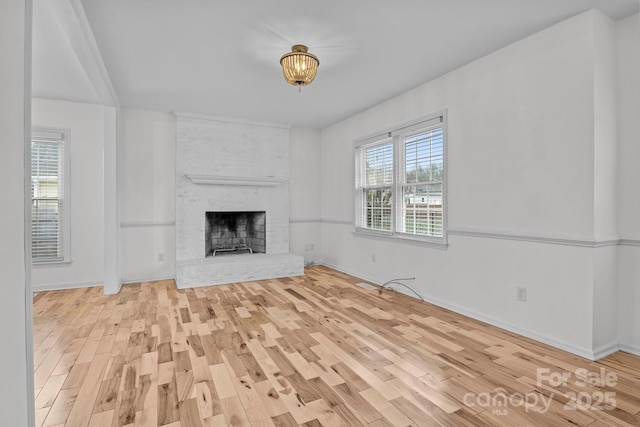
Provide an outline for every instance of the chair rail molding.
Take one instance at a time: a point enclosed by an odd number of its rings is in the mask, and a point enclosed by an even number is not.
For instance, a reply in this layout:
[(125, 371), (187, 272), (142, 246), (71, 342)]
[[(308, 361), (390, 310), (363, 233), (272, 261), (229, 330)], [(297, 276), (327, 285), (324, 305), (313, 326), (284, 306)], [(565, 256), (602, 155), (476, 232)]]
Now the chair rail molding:
[(247, 186), (276, 186), (285, 183), (285, 179), (273, 176), (261, 177), (249, 177), (227, 176), (213, 175), (191, 174), (184, 174), (193, 184), (212, 185), (224, 185)]

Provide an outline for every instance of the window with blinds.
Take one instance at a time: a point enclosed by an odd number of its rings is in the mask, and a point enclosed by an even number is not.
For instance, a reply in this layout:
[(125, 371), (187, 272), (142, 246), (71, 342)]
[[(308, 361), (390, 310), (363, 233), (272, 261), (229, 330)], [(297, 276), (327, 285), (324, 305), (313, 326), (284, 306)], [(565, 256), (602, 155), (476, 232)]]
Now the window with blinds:
[(68, 197), (65, 185), (67, 180), (65, 175), (66, 169), (66, 147), (65, 134), (60, 132), (34, 130), (32, 134), (31, 149), (32, 251), (32, 260), (33, 264), (64, 262), (68, 260), (69, 249), (68, 238), (69, 234), (68, 225)]
[(404, 137), (404, 183), (402, 191), (403, 197), (401, 230), (406, 233), (439, 237), (443, 236), (443, 194), (444, 162), (444, 132), (442, 127)]
[(392, 207), (391, 202), (393, 179), (393, 143), (383, 144), (365, 148), (363, 153), (364, 159), (364, 175), (365, 173), (364, 185), (361, 189), (362, 193), (364, 221), (366, 228), (377, 230), (390, 231), (392, 222)]
[(356, 176), (355, 183), (356, 230), (365, 231), (369, 230), (399, 237), (409, 237), (440, 242), (444, 241), (445, 225), (445, 139), (444, 113), (412, 123), (370, 138), (357, 141), (355, 145)]

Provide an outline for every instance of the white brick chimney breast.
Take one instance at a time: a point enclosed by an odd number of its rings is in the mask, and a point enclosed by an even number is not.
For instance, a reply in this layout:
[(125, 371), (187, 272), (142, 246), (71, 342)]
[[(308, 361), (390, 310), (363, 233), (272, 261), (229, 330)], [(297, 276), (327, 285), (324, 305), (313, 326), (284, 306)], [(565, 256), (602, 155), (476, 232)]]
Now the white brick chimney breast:
[[(177, 113), (176, 169), (176, 275), (178, 288), (184, 288), (304, 275), (304, 257), (289, 252), (289, 129), (283, 126), (237, 122)], [(206, 212), (255, 212), (266, 211), (265, 233), (266, 243), (265, 253), (227, 253), (206, 257), (205, 241)]]

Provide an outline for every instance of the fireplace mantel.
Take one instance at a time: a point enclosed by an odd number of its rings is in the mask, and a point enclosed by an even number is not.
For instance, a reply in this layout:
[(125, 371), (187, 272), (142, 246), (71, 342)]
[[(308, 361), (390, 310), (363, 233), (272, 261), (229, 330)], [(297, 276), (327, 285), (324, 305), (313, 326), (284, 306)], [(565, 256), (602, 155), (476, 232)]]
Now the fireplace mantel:
[(274, 177), (246, 177), (230, 176), (212, 175), (190, 174), (184, 174), (193, 184), (216, 185), (225, 185), (248, 186), (276, 186), (285, 182), (282, 178)]

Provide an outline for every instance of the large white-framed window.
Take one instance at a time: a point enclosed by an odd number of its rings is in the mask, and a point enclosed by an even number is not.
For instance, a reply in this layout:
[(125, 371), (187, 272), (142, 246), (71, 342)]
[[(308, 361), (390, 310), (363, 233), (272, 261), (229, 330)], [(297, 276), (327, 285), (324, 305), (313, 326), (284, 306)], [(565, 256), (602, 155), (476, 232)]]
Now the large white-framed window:
[(355, 141), (355, 223), (356, 233), (389, 237), (436, 244), (446, 244), (446, 132), (445, 111), (366, 138)]
[(69, 130), (41, 129), (33, 129), (31, 141), (31, 217), (32, 239), (31, 243), (32, 257), (32, 265), (37, 266), (53, 265), (70, 262), (69, 158)]

